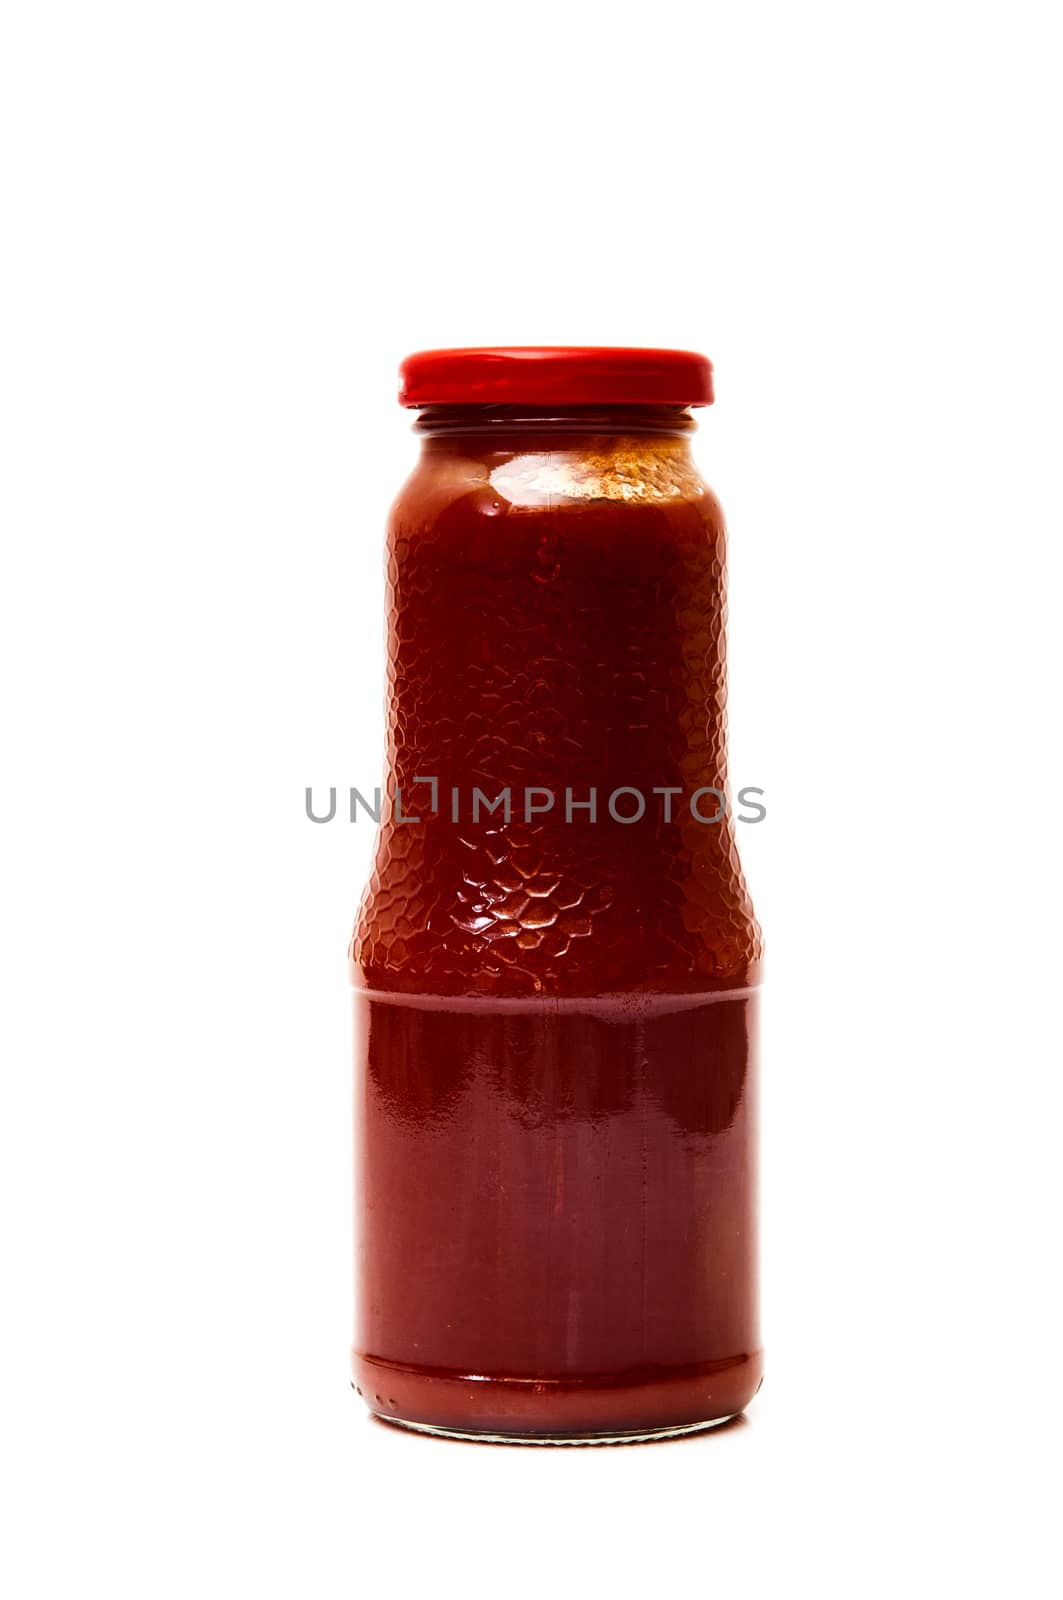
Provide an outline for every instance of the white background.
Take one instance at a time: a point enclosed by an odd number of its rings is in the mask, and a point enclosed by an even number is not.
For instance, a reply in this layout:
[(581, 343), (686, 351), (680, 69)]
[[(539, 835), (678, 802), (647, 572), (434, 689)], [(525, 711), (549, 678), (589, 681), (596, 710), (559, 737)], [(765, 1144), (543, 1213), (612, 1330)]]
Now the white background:
[[(1057, 1592), (1059, 1400), (1058, 684), (1060, 359), (1059, 54), (1050, 4), (348, 5), (227, 0), (85, 5), (10, 0), (0, 36), (3, 776), (2, 1416), (4, 1593), (22, 1597), (427, 1594), (1046, 1595)], [(696, 447), (731, 522), (732, 777), (767, 789), (769, 820), (741, 837), (769, 947), (765, 1065), (766, 1385), (741, 1428), (676, 1444), (609, 1450), (488, 1449), (413, 1438), (370, 1421), (348, 1388), (350, 1071), (345, 946), (372, 839), (364, 824), (309, 825), (303, 788), (375, 783), (381, 766), (381, 521), (415, 448), (393, 399), (398, 359), (418, 346), (540, 342), (680, 344), (715, 358), (718, 395)]]

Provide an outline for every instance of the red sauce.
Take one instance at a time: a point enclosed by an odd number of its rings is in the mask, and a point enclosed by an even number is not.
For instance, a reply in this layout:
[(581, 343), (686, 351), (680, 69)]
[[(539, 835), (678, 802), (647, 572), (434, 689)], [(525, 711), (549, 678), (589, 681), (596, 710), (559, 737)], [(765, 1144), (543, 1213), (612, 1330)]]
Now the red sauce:
[[(689, 417), (679, 408), (652, 407), (519, 418), (449, 407), (426, 414), (423, 459), (395, 505), (389, 530), (388, 783), (415, 824), (387, 813), (351, 950), (358, 1022), (357, 1087), (359, 1325), (353, 1371), (359, 1392), (381, 1416), (444, 1429), (536, 1437), (644, 1433), (707, 1422), (741, 1411), (761, 1381), (755, 1266), (755, 999), (761, 940), (741, 875), (730, 818), (709, 825), (690, 813), (689, 796), (710, 786), (725, 791), (723, 518), (688, 457)], [(490, 799), (509, 788), (513, 814), (470, 813), (474, 786)], [(523, 817), (526, 788), (553, 793), (553, 810)], [(577, 806), (597, 790), (597, 818)]]

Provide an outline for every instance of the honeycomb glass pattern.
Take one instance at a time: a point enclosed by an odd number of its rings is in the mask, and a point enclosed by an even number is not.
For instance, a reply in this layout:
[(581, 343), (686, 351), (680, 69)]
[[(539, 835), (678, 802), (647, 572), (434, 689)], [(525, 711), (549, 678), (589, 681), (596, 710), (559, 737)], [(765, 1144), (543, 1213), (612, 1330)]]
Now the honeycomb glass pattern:
[[(577, 997), (626, 991), (676, 993), (738, 988), (759, 980), (760, 934), (743, 880), (731, 819), (708, 825), (690, 816), (688, 796), (709, 786), (726, 792), (725, 529), (720, 506), (692, 464), (687, 437), (603, 433), (558, 435), (514, 433), (427, 436), (420, 462), (393, 509), (387, 536), (387, 795), (400, 789), (405, 822), (386, 806), (350, 952), (355, 983), (371, 990), (426, 994)], [(647, 801), (644, 816), (624, 824), (611, 818), (607, 797), (620, 788), (637, 790)], [(513, 813), (470, 812), (474, 788), (490, 800), (509, 789)], [(525, 819), (522, 796), (532, 788), (553, 794), (554, 809)], [(596, 818), (583, 804), (597, 791)], [(637, 800), (617, 801), (629, 815)]]

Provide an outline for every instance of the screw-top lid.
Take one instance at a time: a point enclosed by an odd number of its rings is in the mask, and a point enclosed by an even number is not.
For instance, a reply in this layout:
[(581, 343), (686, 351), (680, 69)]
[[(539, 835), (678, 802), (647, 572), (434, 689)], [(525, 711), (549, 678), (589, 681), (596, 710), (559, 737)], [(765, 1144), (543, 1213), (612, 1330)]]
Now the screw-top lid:
[(713, 403), (713, 365), (705, 356), (688, 351), (614, 347), (490, 347), (422, 351), (408, 356), (400, 366), (399, 402), (406, 407), (417, 408), (436, 404), (562, 406), (646, 404), (705, 406)]

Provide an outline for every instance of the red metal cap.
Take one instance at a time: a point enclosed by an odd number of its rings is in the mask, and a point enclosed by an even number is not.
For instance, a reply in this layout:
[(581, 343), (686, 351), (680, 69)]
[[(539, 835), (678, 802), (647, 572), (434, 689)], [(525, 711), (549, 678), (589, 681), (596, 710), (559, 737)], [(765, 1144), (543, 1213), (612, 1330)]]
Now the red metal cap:
[(687, 351), (614, 347), (497, 347), (423, 351), (407, 357), (400, 366), (399, 404), (412, 408), (438, 404), (562, 406), (608, 404), (648, 404), (706, 406), (714, 402), (712, 364), (705, 356)]

